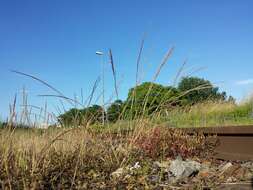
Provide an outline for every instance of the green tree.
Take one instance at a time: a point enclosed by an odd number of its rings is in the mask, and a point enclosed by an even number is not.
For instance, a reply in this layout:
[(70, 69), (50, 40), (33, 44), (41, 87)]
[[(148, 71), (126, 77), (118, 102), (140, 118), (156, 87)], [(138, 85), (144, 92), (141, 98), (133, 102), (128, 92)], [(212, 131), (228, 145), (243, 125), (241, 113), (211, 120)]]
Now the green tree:
[(126, 115), (131, 118), (142, 114), (147, 115), (149, 115), (164, 108), (169, 105), (173, 105), (173, 100), (175, 104), (176, 97), (178, 94), (178, 92), (176, 88), (170, 87), (166, 87), (162, 85), (154, 83), (149, 82), (145, 82), (140, 85), (136, 87), (129, 90), (128, 96), (126, 102), (127, 106), (126, 107)]
[(230, 96), (229, 96), (227, 101), (230, 103), (235, 104), (236, 103), (236, 99), (234, 97)]
[(108, 121), (112, 122), (116, 122), (119, 118), (123, 110), (123, 105), (124, 105), (122, 100), (118, 100), (114, 101), (108, 108), (107, 111)]
[(85, 120), (92, 124), (97, 123), (102, 123), (103, 119), (103, 111), (104, 113), (104, 118), (105, 116), (104, 120), (106, 118), (106, 114), (105, 110), (100, 106), (98, 105), (95, 105), (91, 106), (82, 110), (82, 115), (84, 116)]
[(58, 115), (58, 120), (62, 125), (67, 126), (73, 126), (71, 125), (77, 126), (81, 124), (82, 118), (82, 114), (81, 110), (80, 110), (76, 108), (74, 108), (70, 109), (71, 110), (65, 112), (65, 113), (60, 115), (59, 117)]
[(218, 87), (214, 87), (210, 81), (202, 79), (203, 78), (193, 77), (184, 77), (180, 82), (178, 85), (178, 88), (181, 92), (183, 95), (185, 92), (184, 99), (186, 100), (186, 104), (190, 104), (191, 105), (196, 103), (201, 102), (208, 100), (220, 100), (224, 101), (226, 98), (226, 93), (224, 92), (219, 93), (219, 89)]
[(91, 124), (98, 123), (102, 123), (103, 119), (103, 111), (104, 113), (104, 117), (106, 114), (102, 107), (98, 105), (95, 105), (82, 109), (73, 108), (63, 114), (61, 114), (58, 118), (58, 120), (62, 125), (67, 126), (79, 126), (84, 124), (88, 122)]

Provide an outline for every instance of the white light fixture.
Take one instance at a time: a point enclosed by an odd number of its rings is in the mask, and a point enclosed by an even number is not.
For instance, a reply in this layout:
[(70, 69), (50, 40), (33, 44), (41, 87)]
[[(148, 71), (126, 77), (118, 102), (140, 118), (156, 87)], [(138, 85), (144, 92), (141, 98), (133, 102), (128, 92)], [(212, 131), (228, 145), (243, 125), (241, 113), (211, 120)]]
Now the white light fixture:
[(96, 54), (99, 55), (103, 55), (103, 52), (99, 51), (96, 51)]

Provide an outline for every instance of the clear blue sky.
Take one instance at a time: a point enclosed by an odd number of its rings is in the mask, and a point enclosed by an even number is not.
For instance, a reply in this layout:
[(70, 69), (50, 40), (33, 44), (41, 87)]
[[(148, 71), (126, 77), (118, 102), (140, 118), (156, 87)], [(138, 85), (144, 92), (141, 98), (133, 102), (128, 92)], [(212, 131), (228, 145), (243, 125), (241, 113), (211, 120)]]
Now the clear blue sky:
[[(1, 67), (0, 82), (0, 114), (4, 119), (8, 114), (8, 106), (17, 92), (20, 100), (20, 91), (24, 85), (28, 91), (30, 103), (34, 105), (42, 106), (46, 99), (36, 96), (40, 94), (53, 94), (46, 87), (33, 80), (11, 73), (8, 69), (13, 69), (34, 75), (49, 82), (68, 96), (73, 97), (76, 93), (80, 98), (80, 91), (82, 87), (85, 96), (91, 91), (92, 85), (100, 72), (99, 57), (94, 54), (98, 50), (106, 52), (112, 47), (118, 78), (120, 82), (120, 98), (125, 99), (129, 88), (135, 84), (135, 68), (137, 53), (143, 33), (147, 33), (142, 61), (142, 80), (150, 80), (168, 48), (175, 45), (175, 52), (162, 72), (158, 80), (161, 84), (170, 84), (175, 76), (177, 71), (184, 60), (188, 58), (187, 72), (205, 66), (204, 70), (199, 71), (196, 75), (210, 80), (238, 99), (242, 98), (252, 91), (253, 82), (253, 0), (173, 0), (129, 0), (125, 1), (121, 0), (96, 1), (86, 0), (0, 0), (0, 63)], [(112, 78), (107, 56), (105, 56), (106, 70), (106, 96), (108, 99), (113, 89)], [(47, 98), (51, 110), (58, 103), (56, 99)]]

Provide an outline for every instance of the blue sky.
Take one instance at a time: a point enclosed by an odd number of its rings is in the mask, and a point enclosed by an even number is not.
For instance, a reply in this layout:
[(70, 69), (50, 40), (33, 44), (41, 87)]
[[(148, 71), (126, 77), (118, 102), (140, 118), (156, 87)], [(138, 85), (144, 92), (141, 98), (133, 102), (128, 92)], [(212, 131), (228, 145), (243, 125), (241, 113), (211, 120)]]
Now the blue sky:
[(100, 59), (95, 53), (98, 49), (105, 53), (104, 60), (106, 67), (106, 99), (110, 97), (113, 91), (113, 82), (107, 55), (108, 49), (112, 48), (118, 79), (120, 83), (119, 97), (123, 99), (127, 96), (128, 89), (135, 84), (135, 69), (137, 54), (143, 34), (146, 33), (146, 38), (141, 65), (141, 78), (146, 81), (151, 79), (167, 50), (174, 45), (175, 49), (173, 56), (161, 73), (157, 81), (165, 85), (171, 84), (177, 72), (184, 60), (188, 60), (186, 73), (190, 73), (199, 68), (206, 68), (194, 74), (208, 79), (219, 86), (223, 90), (240, 100), (251, 92), (253, 85), (253, 10), (253, 0), (247, 0), (205, 0), (130, 0), (126, 1), (120, 0), (97, 1), (81, 0), (0, 0), (0, 63), (1, 67), (0, 84), (0, 114), (4, 119), (8, 114), (8, 106), (15, 94), (21, 99), (21, 90), (24, 85), (27, 90), (30, 103), (41, 107), (46, 100), (51, 110), (58, 105), (58, 100), (51, 98), (45, 98), (37, 97), (38, 94), (53, 94), (53, 92), (37, 82), (25, 77), (9, 72), (10, 68), (40, 77), (59, 89), (67, 96), (74, 97), (75, 94), (80, 97), (80, 89), (83, 89), (84, 96), (88, 96), (94, 82), (100, 73)]

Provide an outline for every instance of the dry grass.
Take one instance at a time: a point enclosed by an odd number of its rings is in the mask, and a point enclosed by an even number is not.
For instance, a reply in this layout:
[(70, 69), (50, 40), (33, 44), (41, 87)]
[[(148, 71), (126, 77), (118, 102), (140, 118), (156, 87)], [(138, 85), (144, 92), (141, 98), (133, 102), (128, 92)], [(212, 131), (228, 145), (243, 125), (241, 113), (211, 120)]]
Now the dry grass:
[[(3, 189), (68, 189), (72, 188), (77, 189), (84, 189), (88, 188), (95, 189), (108, 189), (125, 184), (121, 181), (114, 181), (111, 176), (111, 173), (120, 167), (135, 163), (137, 161), (144, 163), (176, 156), (180, 154), (185, 157), (200, 156), (206, 148), (205, 139), (200, 136), (194, 138), (186, 135), (181, 132), (172, 131), (162, 127), (144, 129), (148, 123), (141, 126), (136, 127), (134, 131), (129, 133), (123, 134), (109, 133), (111, 132), (98, 133), (91, 128), (55, 129), (40, 130), (38, 129), (14, 129), (16, 130), (2, 129), (0, 132), (0, 184)], [(141, 185), (138, 180), (134, 183)]]

